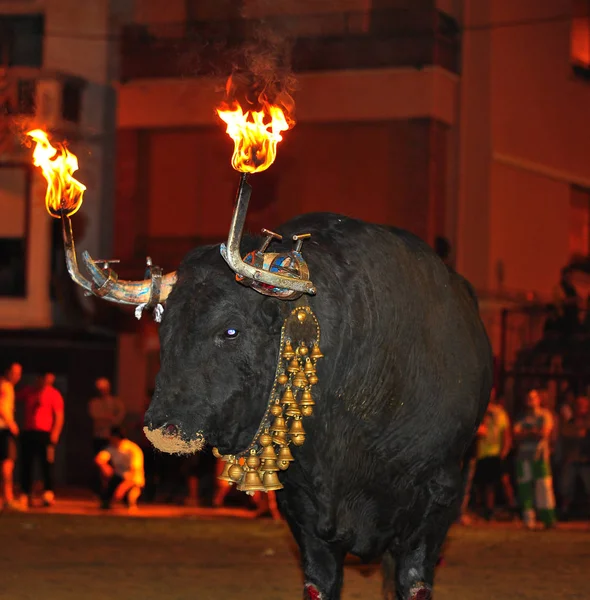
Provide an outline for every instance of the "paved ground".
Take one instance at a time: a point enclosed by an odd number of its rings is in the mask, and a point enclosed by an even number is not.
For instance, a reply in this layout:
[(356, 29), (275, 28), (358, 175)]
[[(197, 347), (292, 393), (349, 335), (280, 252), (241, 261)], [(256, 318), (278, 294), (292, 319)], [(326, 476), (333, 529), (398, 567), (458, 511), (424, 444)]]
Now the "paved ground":
[[(129, 516), (122, 510), (108, 515), (102, 514), (87, 500), (60, 501), (47, 515), (42, 510), (19, 514), (3, 513), (0, 517), (0, 600), (94, 600), (112, 598), (119, 600), (234, 600), (252, 598), (258, 600), (289, 600), (301, 598), (301, 581), (296, 552), (285, 525), (265, 519), (237, 518), (250, 516), (242, 511), (219, 512), (163, 506), (144, 508), (135, 516)], [(527, 532), (512, 524), (477, 525), (469, 528), (456, 527), (452, 530), (445, 566), (437, 571), (436, 600), (480, 600), (585, 599), (590, 597), (587, 572), (590, 555), (590, 526), (585, 524), (567, 524), (551, 532)], [(378, 600), (380, 596), (380, 572), (376, 565), (362, 566), (354, 559), (346, 567), (344, 600)]]

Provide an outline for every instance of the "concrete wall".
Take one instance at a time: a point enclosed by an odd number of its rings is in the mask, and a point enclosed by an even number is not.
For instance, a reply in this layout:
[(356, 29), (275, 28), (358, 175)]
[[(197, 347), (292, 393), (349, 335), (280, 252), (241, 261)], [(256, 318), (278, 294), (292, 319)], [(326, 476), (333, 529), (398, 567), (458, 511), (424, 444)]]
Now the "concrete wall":
[[(430, 67), (419, 70), (409, 68), (348, 71), (299, 75), (295, 114), (298, 121), (363, 121), (429, 117), (450, 125), (455, 119), (457, 77), (438, 67)], [(134, 81), (120, 87), (118, 98), (118, 128), (147, 128), (191, 126), (220, 123), (214, 109), (223, 99), (223, 81), (200, 78), (181, 80), (152, 80)]]
[[(298, 214), (319, 211), (337, 212), (365, 220), (404, 227), (432, 242), (435, 235), (444, 233), (446, 156), (446, 128), (427, 119), (364, 122), (316, 123), (300, 123), (286, 135), (278, 150), (277, 159), (270, 171), (252, 177), (253, 194), (248, 224), (255, 231), (263, 227), (275, 227)], [(126, 260), (133, 258), (136, 246), (131, 237), (213, 239), (222, 240), (226, 235), (233, 208), (233, 200), (238, 177), (229, 164), (234, 145), (216, 126), (207, 127), (146, 131), (143, 136), (143, 150), (137, 163), (119, 173), (122, 206), (117, 228), (117, 254)], [(138, 144), (127, 141), (119, 147), (130, 154), (121, 157), (122, 163), (132, 165)], [(142, 212), (143, 230), (124, 216)], [(144, 193), (138, 191), (145, 184)]]
[(503, 264), (505, 288), (534, 292), (546, 297), (557, 280), (560, 269), (568, 259), (570, 185), (576, 183), (590, 188), (590, 84), (573, 76), (570, 58), (571, 1), (567, 0), (550, 0), (540, 3), (534, 0), (511, 1), (472, 0), (465, 3), (464, 57), (461, 102), (461, 171), (459, 267), (480, 289), (499, 290), (498, 264)]

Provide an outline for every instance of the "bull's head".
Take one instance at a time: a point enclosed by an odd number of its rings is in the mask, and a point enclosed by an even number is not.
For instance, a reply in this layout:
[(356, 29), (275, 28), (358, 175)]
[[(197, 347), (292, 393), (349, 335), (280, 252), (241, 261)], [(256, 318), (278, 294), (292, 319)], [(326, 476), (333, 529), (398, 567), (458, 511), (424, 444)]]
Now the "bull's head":
[[(302, 292), (315, 293), (315, 287), (307, 278), (307, 265), (301, 255), (301, 244), (306, 235), (294, 236), (296, 244), (294, 250), (270, 254), (265, 251), (272, 238), (281, 236), (264, 230), (266, 237), (257, 250), (252, 249), (253, 241), (246, 242), (246, 259), (242, 261), (242, 232), (251, 188), (242, 176), (227, 244), (197, 249), (187, 256), (178, 270), (177, 281), (168, 299), (165, 317), (160, 328), (161, 360), (154, 397), (145, 418), (145, 434), (154, 445), (163, 451), (185, 453), (198, 451), (206, 441), (218, 447), (220, 452), (229, 454), (244, 450), (252, 440), (267, 406), (280, 343), (280, 331), (288, 309), (281, 300), (291, 300), (301, 296)], [(243, 286), (236, 286), (220, 256), (220, 250), (223, 257)], [(253, 294), (247, 287), (254, 289), (260, 294)]]
[[(207, 440), (225, 453), (244, 450), (255, 434), (257, 439), (268, 415), (272, 413), (268, 400), (269, 387), (275, 394), (279, 376), (291, 394), (291, 385), (307, 391), (307, 412), (311, 411), (309, 389), (315, 377), (315, 364), (306, 356), (309, 342), (313, 342), (318, 358), (319, 327), (310, 309), (291, 312), (291, 322), (304, 321), (316, 323), (302, 336), (289, 377), (285, 366), (274, 363), (280, 346), (282, 359), (286, 358), (284, 344), (288, 321), (281, 300), (292, 300), (316, 291), (301, 253), (302, 242), (309, 234), (293, 234), (294, 248), (278, 253), (265, 252), (272, 239), (282, 237), (269, 231), (258, 249), (250, 248), (243, 260), (240, 245), (251, 191), (246, 174), (263, 170), (273, 163), (280, 132), (289, 128), (282, 111), (277, 106), (269, 108), (273, 118), (270, 125), (264, 125), (262, 112), (254, 113), (254, 122), (248, 122), (240, 109), (224, 113), (230, 135), (235, 143), (232, 165), (242, 173), (227, 244), (198, 249), (186, 258), (178, 271), (165, 276), (149, 259), (145, 281), (120, 281), (107, 261), (95, 261), (85, 252), (83, 258), (90, 280), (79, 273), (69, 216), (79, 209), (85, 187), (71, 176), (78, 167), (76, 158), (64, 148), (57, 150), (49, 143), (43, 131), (28, 132), (37, 142), (34, 159), (48, 181), (47, 202), (49, 213), (62, 219), (67, 266), (72, 279), (91, 294), (122, 304), (135, 305), (138, 319), (145, 307), (153, 310), (156, 321), (162, 321), (163, 303), (168, 300), (167, 315), (160, 330), (161, 350), (161, 369), (158, 375), (155, 394), (145, 419), (147, 436), (155, 446), (165, 451), (185, 453), (199, 450)], [(292, 396), (286, 405), (292, 407), (284, 414), (296, 420), (305, 414)], [(290, 434), (292, 443), (301, 443), (305, 436), (298, 420)], [(219, 251), (242, 285), (238, 286), (227, 275), (227, 267), (220, 258)], [(269, 380), (275, 364), (275, 385)], [(270, 445), (271, 435), (262, 436)], [(284, 437), (272, 442), (282, 445)], [(247, 286), (260, 293), (252, 295)], [(232, 117), (242, 119), (238, 126)]]

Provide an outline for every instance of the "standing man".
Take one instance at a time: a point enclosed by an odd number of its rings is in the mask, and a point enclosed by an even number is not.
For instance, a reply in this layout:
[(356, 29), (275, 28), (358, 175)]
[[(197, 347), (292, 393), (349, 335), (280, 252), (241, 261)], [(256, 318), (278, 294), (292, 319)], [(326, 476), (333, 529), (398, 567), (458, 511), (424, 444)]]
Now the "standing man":
[(1, 492), (6, 508), (19, 510), (20, 506), (14, 502), (13, 481), (14, 464), (16, 459), (16, 449), (15, 438), (19, 435), (19, 430), (14, 418), (14, 402), (15, 396), (14, 387), (20, 379), (22, 374), (21, 364), (13, 363), (0, 378), (0, 455), (1, 477)]
[(530, 529), (537, 529), (536, 518), (540, 520), (546, 528), (552, 527), (556, 522), (555, 509), (555, 501), (550, 463), (550, 442), (553, 426), (553, 420), (550, 412), (541, 407), (541, 396), (537, 390), (531, 390), (526, 397), (526, 406), (524, 416), (514, 424), (514, 438), (518, 445), (516, 454), (517, 466), (518, 493), (523, 513), (523, 520), (526, 527)]
[(475, 482), (478, 487), (479, 491), (483, 493), (484, 507), (484, 515), (487, 521), (492, 518), (495, 508), (495, 498), (497, 488), (502, 481), (505, 493), (508, 483), (508, 493), (506, 499), (514, 509), (514, 497), (509, 480), (503, 481), (505, 470), (504, 465), (512, 445), (512, 435), (509, 417), (497, 398), (496, 391), (493, 387), (489, 404), (480, 429), (481, 433), (477, 442), (477, 463), (475, 475)]
[(563, 455), (563, 462), (561, 474), (561, 485), (562, 519), (567, 520), (570, 516), (570, 509), (574, 499), (578, 478), (584, 486), (586, 504), (590, 503), (590, 401), (588, 397), (581, 396), (576, 399), (571, 419), (561, 425), (561, 436)]
[(89, 402), (89, 413), (93, 423), (93, 452), (95, 456), (108, 445), (109, 441), (111, 428), (117, 426), (121, 425), (125, 416), (125, 407), (122, 401), (117, 397), (111, 395), (111, 384), (107, 378), (100, 378), (94, 383), (98, 394)]
[(54, 488), (54, 473), (55, 451), (64, 423), (64, 403), (62, 395), (54, 386), (55, 376), (51, 372), (39, 377), (35, 385), (27, 388), (18, 395), (18, 399), (24, 401), (24, 427), (21, 436), (21, 482), (22, 502), (24, 506), (32, 506), (32, 494), (33, 476), (36, 463), (40, 463), (44, 482), (43, 505), (47, 507), (53, 505), (55, 499)]
[(98, 453), (94, 461), (100, 470), (105, 482), (101, 496), (101, 508), (110, 509), (112, 500), (121, 501), (126, 499), (129, 510), (133, 512), (137, 509), (137, 501), (145, 484), (144, 463), (144, 457), (141, 448), (126, 437), (120, 427), (113, 427), (110, 432), (107, 447)]

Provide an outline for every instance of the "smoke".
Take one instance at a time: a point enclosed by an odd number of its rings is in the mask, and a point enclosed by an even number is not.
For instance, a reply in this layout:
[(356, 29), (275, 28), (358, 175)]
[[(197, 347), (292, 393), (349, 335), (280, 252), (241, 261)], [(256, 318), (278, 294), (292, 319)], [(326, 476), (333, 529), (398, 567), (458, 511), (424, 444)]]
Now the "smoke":
[(226, 102), (230, 105), (237, 101), (244, 107), (253, 110), (260, 110), (267, 102), (281, 107), (288, 118), (293, 122), (294, 104), (292, 96), (297, 86), (296, 79), (291, 69), (291, 56), (295, 36), (291, 33), (287, 17), (271, 16), (253, 17), (252, 6), (254, 4), (258, 15), (268, 15), (273, 3), (268, 0), (259, 0), (254, 3), (245, 3), (241, 13), (241, 45), (236, 48), (232, 63), (232, 72), (226, 86)]

